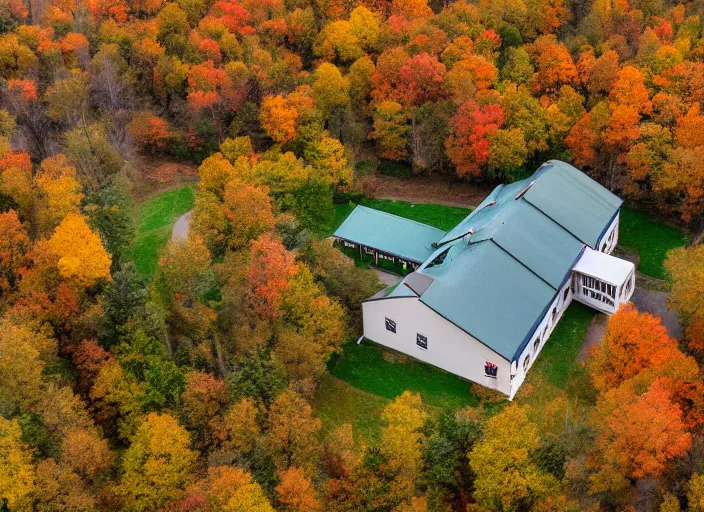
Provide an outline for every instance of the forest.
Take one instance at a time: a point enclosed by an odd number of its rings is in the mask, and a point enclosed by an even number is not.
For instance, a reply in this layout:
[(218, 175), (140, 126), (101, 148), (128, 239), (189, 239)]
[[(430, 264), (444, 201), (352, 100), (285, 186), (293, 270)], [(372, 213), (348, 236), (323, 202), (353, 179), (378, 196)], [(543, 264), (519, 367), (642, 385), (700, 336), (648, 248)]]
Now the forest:
[[(704, 221), (704, 1), (659, 0), (0, 0), (0, 511), (247, 512), (704, 511), (704, 245), (700, 245)], [(361, 331), (361, 301), (383, 288), (373, 271), (349, 259), (326, 239), (347, 207), (373, 198), (378, 175), (434, 180), (483, 188), (524, 178), (551, 157), (568, 161), (651, 217), (690, 235), (653, 257), (661, 241), (646, 220), (621, 235), (641, 240), (641, 269), (669, 293), (668, 305), (684, 327), (680, 340), (671, 336), (659, 317), (627, 305), (609, 319), (602, 343), (580, 364), (558, 342), (513, 403), (433, 373), (426, 390), (401, 389), (386, 398), (368, 392), (357, 401), (380, 405), (369, 417), (329, 421), (350, 399), (348, 380), (422, 370), (389, 354), (358, 356), (367, 374), (354, 372), (344, 358)], [(574, 308), (563, 335), (578, 351), (591, 316)], [(193, 169), (189, 184), (148, 179), (147, 167)], [(188, 236), (170, 239), (176, 208), (165, 197), (192, 211)], [(569, 369), (556, 367), (558, 358), (569, 357)]]

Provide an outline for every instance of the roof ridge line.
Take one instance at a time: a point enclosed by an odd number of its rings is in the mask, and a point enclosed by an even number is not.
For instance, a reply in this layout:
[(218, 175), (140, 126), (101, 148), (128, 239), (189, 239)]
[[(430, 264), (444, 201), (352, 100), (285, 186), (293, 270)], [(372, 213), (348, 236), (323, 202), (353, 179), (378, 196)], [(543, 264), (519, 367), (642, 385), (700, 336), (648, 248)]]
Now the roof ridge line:
[[(568, 229), (548, 215), (543, 211), (527, 199), (524, 197), (520, 199), (525, 199), (526, 203), (549, 219), (552, 222), (558, 226), (567, 233), (580, 243), (586, 246), (586, 243), (584, 242)], [(604, 229), (608, 229), (609, 225)]]
[(495, 240), (493, 236), (487, 240), (492, 242), (499, 248), (520, 264), (522, 266), (528, 270), (551, 288), (551, 289), (556, 290), (558, 289), (550, 283), (524, 263), (513, 255), (512, 253), (503, 247)]
[(589, 243), (583, 240), (574, 233), (569, 229), (555, 219), (533, 203), (525, 196), (520, 199), (524, 199), (527, 202), (537, 210), (561, 227), (575, 238), (580, 242), (590, 247)]

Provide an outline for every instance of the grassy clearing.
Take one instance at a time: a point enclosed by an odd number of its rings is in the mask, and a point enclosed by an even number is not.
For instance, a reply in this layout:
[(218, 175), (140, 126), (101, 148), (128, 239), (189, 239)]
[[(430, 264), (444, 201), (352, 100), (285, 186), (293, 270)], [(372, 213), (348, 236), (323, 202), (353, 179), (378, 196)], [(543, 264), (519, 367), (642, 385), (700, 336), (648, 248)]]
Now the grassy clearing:
[(687, 241), (687, 235), (681, 230), (658, 221), (640, 211), (624, 207), (621, 211), (620, 218), (619, 243), (624, 247), (638, 253), (640, 260), (638, 266), (639, 271), (648, 276), (660, 279), (667, 279), (667, 274), (663, 265), (668, 251), (685, 245)]
[(322, 420), (324, 434), (328, 434), (336, 428), (346, 423), (352, 425), (355, 438), (358, 445), (362, 442), (373, 443), (379, 439), (382, 422), (380, 416), (383, 409), (391, 400), (358, 389), (330, 374), (325, 374), (321, 379), (314, 407), (316, 415)]
[(170, 238), (173, 226), (177, 218), (188, 211), (193, 207), (195, 196), (194, 186), (188, 185), (152, 197), (144, 201), (137, 207), (136, 216), (137, 233), (135, 238), (133, 252), (136, 266), (141, 273), (150, 276), (154, 274), (158, 265), (159, 250), (165, 246)]
[(540, 374), (553, 385), (559, 388), (565, 388), (569, 378), (576, 368), (582, 366), (576, 361), (588, 329), (596, 313), (594, 310), (578, 302), (572, 302), (554, 330), (530, 371), (528, 377), (529, 381), (531, 374)]
[(381, 347), (365, 340), (359, 345), (353, 342), (344, 346), (342, 353), (333, 357), (328, 367), (331, 374), (359, 389), (387, 399), (393, 399), (406, 390), (420, 393), (424, 403), (436, 407), (462, 408), (468, 405), (477, 406), (480, 397), (470, 392), (471, 384), (450, 373), (405, 356), (385, 354)]

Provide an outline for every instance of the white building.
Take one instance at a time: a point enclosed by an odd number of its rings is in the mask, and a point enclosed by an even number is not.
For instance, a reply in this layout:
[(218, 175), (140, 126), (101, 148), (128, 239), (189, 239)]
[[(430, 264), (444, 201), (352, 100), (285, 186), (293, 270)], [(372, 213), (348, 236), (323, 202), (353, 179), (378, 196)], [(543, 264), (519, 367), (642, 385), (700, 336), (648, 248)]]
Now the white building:
[(367, 339), (441, 368), (466, 379), (497, 390), (512, 399), (564, 311), (573, 299), (610, 315), (631, 298), (635, 282), (634, 264), (609, 255), (618, 242), (619, 214), (622, 200), (578, 170), (564, 162), (550, 161), (543, 165), (528, 179), (498, 187), (456, 227), (446, 233), (426, 225), (365, 207), (358, 206), (334, 234), (339, 242), (375, 256), (405, 262), (415, 270), (399, 284), (363, 302), (364, 335)]

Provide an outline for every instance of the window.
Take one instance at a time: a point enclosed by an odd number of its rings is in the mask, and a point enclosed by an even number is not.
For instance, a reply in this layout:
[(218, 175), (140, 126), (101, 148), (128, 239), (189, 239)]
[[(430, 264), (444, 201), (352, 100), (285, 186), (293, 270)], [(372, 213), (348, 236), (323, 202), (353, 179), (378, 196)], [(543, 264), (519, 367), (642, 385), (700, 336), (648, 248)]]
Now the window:
[(533, 346), (533, 351), (536, 353), (540, 345), (541, 339), (539, 335), (535, 340)]
[(567, 299), (569, 294), (569, 286), (565, 288), (563, 295), (563, 303), (566, 302)]
[(497, 377), (498, 370), (498, 366), (490, 362), (486, 361), (484, 366), (485, 376), (495, 378)]
[(557, 313), (558, 313), (557, 307), (554, 307), (552, 311), (551, 323), (554, 324), (555, 321), (557, 317)]
[(392, 332), (392, 333), (396, 333), (396, 322), (392, 320), (387, 317), (386, 319), (385, 317), (385, 322), (386, 330)]
[(427, 350), (428, 346), (427, 336), (421, 334), (417, 334), (417, 338), (416, 342), (417, 346), (425, 350)]
[(527, 371), (530, 364), (530, 355), (527, 355), (524, 360), (523, 363), (523, 369), (525, 373)]

